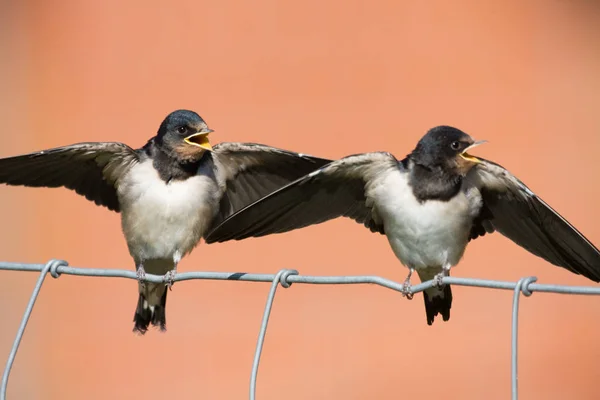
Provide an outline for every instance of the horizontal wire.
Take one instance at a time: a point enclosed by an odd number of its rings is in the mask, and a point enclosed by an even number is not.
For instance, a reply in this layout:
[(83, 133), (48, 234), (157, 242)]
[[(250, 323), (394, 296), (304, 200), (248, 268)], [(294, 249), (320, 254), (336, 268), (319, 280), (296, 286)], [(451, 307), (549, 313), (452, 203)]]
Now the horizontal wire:
[[(407, 289), (403, 284), (378, 276), (367, 275), (347, 276), (321, 276), (299, 275), (297, 271), (283, 269), (275, 274), (215, 272), (202, 271), (177, 273), (173, 281), (200, 280), (218, 280), (271, 283), (271, 287), (263, 315), (253, 363), (250, 384), (250, 399), (255, 400), (258, 369), (270, 314), (277, 286), (289, 287), (292, 283), (330, 285), (373, 284), (406, 294)], [(511, 400), (518, 400), (517, 349), (519, 300), (521, 294), (528, 296), (535, 292), (582, 295), (600, 295), (600, 286), (572, 286), (552, 284), (536, 284), (536, 277), (525, 277), (516, 282), (452, 277), (442, 277), (442, 283), (457, 286), (487, 288), (513, 291), (513, 301), (511, 343)], [(0, 387), (0, 400), (5, 400), (9, 376), (22, 337), (45, 277), (48, 273), (55, 278), (65, 275), (96, 277), (113, 277), (139, 280), (137, 274), (130, 270), (82, 268), (70, 267), (65, 261), (53, 260), (46, 264), (33, 264), (0, 262), (0, 270), (32, 272), (40, 272), (39, 278), (28, 304), (7, 362)], [(409, 287), (409, 293), (417, 293), (437, 285), (434, 279)], [(145, 274), (144, 282), (162, 283), (166, 277), (160, 275)]]
[[(399, 292), (403, 292), (403, 284), (378, 276), (370, 275), (338, 276), (291, 275), (286, 278), (288, 283), (331, 285), (346, 284), (374, 284)], [(177, 273), (173, 281), (200, 280), (221, 280), (271, 283), (277, 274), (257, 274), (259, 273), (197, 271)], [(60, 266), (55, 270), (59, 274), (81, 276), (113, 277), (137, 280), (138, 278), (133, 270), (82, 268), (67, 266)], [(573, 286), (553, 284), (545, 284), (531, 283), (526, 288), (532, 292), (542, 292), (564, 294), (589, 295), (600, 295), (600, 286)], [(517, 286), (517, 282), (489, 280), (470, 278), (444, 277), (441, 282), (458, 286), (475, 287), (508, 290), (514, 290)], [(35, 272), (41, 272), (46, 264), (31, 264), (0, 262), (0, 270)], [(436, 285), (433, 279), (422, 283), (411, 286), (410, 291), (414, 293), (418, 293)], [(164, 275), (159, 275), (146, 274), (144, 280), (153, 283), (159, 283), (164, 282)]]

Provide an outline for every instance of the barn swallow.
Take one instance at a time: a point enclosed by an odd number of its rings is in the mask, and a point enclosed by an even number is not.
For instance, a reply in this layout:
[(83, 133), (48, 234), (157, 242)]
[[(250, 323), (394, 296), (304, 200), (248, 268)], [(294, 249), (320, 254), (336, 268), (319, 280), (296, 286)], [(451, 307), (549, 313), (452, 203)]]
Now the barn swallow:
[(349, 156), (333, 162), (302, 177), (233, 214), (207, 235), (206, 243), (222, 242), (285, 232), (341, 217), (348, 217), (378, 233), (385, 234), (396, 257), (410, 270), (403, 286), (405, 295), (411, 298), (410, 279), (415, 269), (422, 281), (434, 279), (437, 284), (424, 292), (427, 322), (430, 326), (439, 313), (446, 322), (450, 317), (452, 298), (450, 286), (442, 284), (442, 278), (449, 275), (450, 268), (458, 264), (469, 242), (478, 237), (497, 231), (525, 249), (553, 264), (582, 275), (596, 282), (600, 282), (600, 252), (593, 244), (519, 180), (500, 165), (469, 154), (470, 150), (484, 142), (474, 140), (461, 130), (447, 126), (439, 126), (428, 131), (410, 154), (400, 162), (388, 152), (375, 152)]
[[(76, 144), (9, 158), (0, 159), (0, 183), (37, 187), (65, 187), (110, 210), (121, 213), (122, 229), (139, 278), (139, 296), (134, 318), (134, 332), (145, 333), (150, 324), (166, 330), (165, 312), (167, 287), (171, 287), (180, 260), (194, 248), (211, 227), (232, 213), (290, 182), (326, 164), (326, 160), (253, 143), (220, 143), (212, 147), (208, 137), (212, 131), (197, 113), (186, 110), (178, 110), (167, 116), (158, 129), (157, 135), (149, 140), (142, 148), (135, 150), (122, 143), (109, 142)], [(143, 282), (146, 272), (165, 276), (165, 283), (156, 284)]]

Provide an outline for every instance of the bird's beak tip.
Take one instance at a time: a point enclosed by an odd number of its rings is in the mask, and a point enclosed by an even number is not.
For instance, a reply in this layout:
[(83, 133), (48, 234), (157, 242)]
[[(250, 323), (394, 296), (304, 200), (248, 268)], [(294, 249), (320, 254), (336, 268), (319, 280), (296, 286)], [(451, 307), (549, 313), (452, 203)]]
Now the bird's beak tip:
[(489, 142), (486, 140), (478, 140), (480, 141), (476, 141), (466, 148), (460, 155), (462, 158), (468, 161), (476, 163), (481, 163), (482, 161), (478, 158), (467, 153), (467, 151), (471, 149), (480, 145)]
[(209, 133), (213, 132), (213, 130), (207, 128), (199, 132), (193, 134), (185, 138), (184, 140), (187, 144), (202, 148), (204, 150), (208, 151), (212, 151), (213, 149), (209, 141), (208, 137)]

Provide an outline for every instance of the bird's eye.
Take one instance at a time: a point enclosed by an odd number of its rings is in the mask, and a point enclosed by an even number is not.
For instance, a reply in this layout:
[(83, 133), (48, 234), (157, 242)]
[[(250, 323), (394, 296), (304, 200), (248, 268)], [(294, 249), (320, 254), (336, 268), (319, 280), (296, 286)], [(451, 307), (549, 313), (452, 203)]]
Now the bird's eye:
[(454, 150), (458, 150), (460, 147), (460, 142), (456, 141), (453, 141), (450, 146)]
[(183, 126), (179, 126), (177, 129), (178, 132), (183, 134), (187, 132), (187, 127)]

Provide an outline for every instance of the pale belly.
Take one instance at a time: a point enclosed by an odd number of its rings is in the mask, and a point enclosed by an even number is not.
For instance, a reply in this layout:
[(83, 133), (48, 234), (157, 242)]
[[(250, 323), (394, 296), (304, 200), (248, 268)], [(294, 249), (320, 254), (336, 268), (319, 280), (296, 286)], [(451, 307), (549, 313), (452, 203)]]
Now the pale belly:
[(455, 266), (463, 256), (467, 243), (473, 219), (477, 214), (481, 206), (481, 196), (475, 188), (464, 188), (455, 197), (448, 201), (431, 200), (420, 203), (413, 197), (405, 176), (401, 174), (391, 174), (379, 188), (379, 200), (377, 204), (377, 210), (385, 222), (385, 231), (389, 242), (395, 254), (404, 265), (416, 269), (439, 268), (443, 266)]
[(130, 252), (137, 264), (146, 260), (171, 259), (176, 263), (196, 246), (210, 224), (218, 209), (217, 185), (210, 177), (202, 175), (195, 176), (186, 180), (166, 183), (160, 179), (150, 163), (146, 162), (135, 167), (121, 182), (118, 193), (122, 209), (122, 227)]

